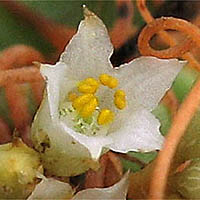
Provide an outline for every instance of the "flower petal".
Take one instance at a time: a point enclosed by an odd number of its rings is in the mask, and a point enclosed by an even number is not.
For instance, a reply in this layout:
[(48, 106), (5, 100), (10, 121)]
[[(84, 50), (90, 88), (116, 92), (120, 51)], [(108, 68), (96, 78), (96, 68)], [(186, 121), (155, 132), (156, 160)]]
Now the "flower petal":
[(160, 125), (159, 121), (147, 110), (141, 107), (134, 111), (134, 114), (127, 113), (127, 115), (129, 115), (123, 123), (120, 123), (120, 119), (116, 119), (116, 122), (113, 123), (111, 128), (109, 132), (109, 136), (113, 139), (114, 143), (106, 146), (114, 151), (115, 151), (123, 153), (127, 153), (129, 151), (140, 151), (144, 152), (159, 149), (161, 148), (164, 140), (164, 138), (160, 133), (159, 129)]
[(129, 172), (127, 172), (124, 176), (119, 182), (112, 186), (107, 188), (98, 188), (88, 189), (81, 191), (76, 194), (72, 200), (79, 200), (88, 199), (105, 199), (103, 200), (112, 199), (112, 200), (115, 199), (125, 200), (126, 198), (128, 187), (129, 182), (128, 178), (129, 176)]
[[(90, 159), (91, 161), (90, 155), (86, 147), (85, 147), (76, 141), (66, 132), (58, 125), (58, 120), (53, 120), (52, 115), (50, 111), (49, 104), (47, 97), (45, 94), (43, 100), (38, 112), (35, 117), (31, 130), (31, 136), (34, 146), (41, 154), (43, 165), (46, 170), (50, 173), (54, 175), (61, 176), (73, 176), (85, 172), (90, 166)], [(49, 141), (47, 145), (47, 141)], [(42, 145), (46, 144), (46, 146)]]
[(72, 39), (61, 56), (60, 61), (65, 63), (68, 67), (69, 71), (67, 73), (71, 79), (78, 80), (93, 76), (94, 77), (98, 76), (98, 74), (102, 73), (106, 73), (110, 69), (112, 69), (112, 65), (110, 63), (109, 58), (113, 51), (113, 47), (110, 41), (106, 27), (103, 23), (95, 14), (90, 11), (85, 7), (84, 12), (85, 20), (81, 21), (77, 33)]
[(85, 146), (89, 151), (91, 155), (91, 156), (94, 160), (98, 160), (99, 156), (100, 157), (102, 150), (102, 148), (109, 144), (113, 142), (112, 138), (105, 136), (88, 136), (78, 133), (74, 131), (68, 127), (62, 122), (61, 121), (61, 125), (64, 131), (68, 132), (73, 138), (81, 144)]
[(35, 187), (35, 188), (31, 195), (29, 196), (27, 200), (42, 199), (70, 199), (73, 195), (73, 191), (71, 187), (68, 183), (61, 182), (57, 180), (50, 178), (49, 179), (45, 178)]
[(63, 63), (58, 62), (55, 66), (50, 65), (46, 64), (41, 64), (41, 69), (40, 71), (44, 78), (46, 78), (47, 86), (46, 84), (47, 95), (45, 98), (49, 99), (48, 100), (50, 112), (50, 115), (52, 119), (58, 119), (58, 108), (59, 104), (60, 92), (61, 88), (60, 87), (62, 83), (64, 78), (64, 73), (62, 72), (66, 70), (66, 65)]
[(128, 88), (140, 104), (142, 105), (147, 109), (151, 111), (156, 107), (166, 92), (171, 86), (175, 78), (186, 62), (181, 62), (176, 59), (160, 59), (153, 57), (142, 57), (135, 59), (131, 62), (120, 67), (118, 73), (119, 79), (123, 88)]

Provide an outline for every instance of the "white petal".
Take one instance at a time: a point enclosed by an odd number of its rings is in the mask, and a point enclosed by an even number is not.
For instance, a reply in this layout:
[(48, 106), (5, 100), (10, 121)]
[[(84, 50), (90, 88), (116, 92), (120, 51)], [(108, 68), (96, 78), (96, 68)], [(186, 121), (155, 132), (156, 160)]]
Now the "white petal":
[(42, 75), (46, 78), (47, 84), (46, 88), (47, 92), (47, 96), (49, 105), (50, 113), (52, 119), (58, 119), (58, 110), (60, 94), (61, 87), (60, 89), (61, 83), (62, 83), (64, 78), (64, 73), (62, 72), (66, 70), (66, 65), (62, 63), (57, 63), (55, 66), (49, 65), (48, 64), (44, 65), (42, 63), (41, 67), (41, 71)]
[(159, 129), (160, 125), (159, 121), (147, 110), (141, 107), (137, 109), (134, 113), (130, 114), (130, 116), (126, 118), (126, 120), (121, 122), (116, 119), (116, 122), (113, 123), (110, 132), (112, 132), (108, 135), (114, 140), (113, 144), (108, 145), (106, 146), (114, 151), (115, 151), (123, 153), (127, 153), (129, 151), (140, 151), (144, 152), (159, 149), (161, 148), (164, 140), (164, 138), (160, 133)]
[(105, 200), (110, 199), (114, 200), (115, 199), (125, 200), (126, 198), (128, 187), (128, 179), (129, 173), (126, 173), (122, 179), (119, 182), (112, 186), (107, 188), (100, 188), (88, 189), (81, 191), (76, 194), (72, 200), (96, 199), (101, 199)]
[(72, 79), (76, 80), (80, 80), (91, 76), (96, 77), (101, 73), (106, 73), (106, 71), (111, 70), (112, 66), (110, 63), (109, 58), (113, 52), (113, 48), (106, 28), (102, 21), (99, 18), (86, 8), (84, 10), (85, 20), (81, 21), (77, 33), (72, 39), (61, 56), (60, 61), (66, 63), (69, 69), (68, 74)]
[(40, 108), (38, 112), (35, 117), (34, 121), (31, 128), (32, 140), (36, 149), (41, 146), (46, 134), (50, 141), (50, 148), (47, 148), (44, 153), (41, 153), (42, 158), (44, 167), (46, 170), (51, 172), (51, 174), (59, 176), (73, 176), (85, 172), (90, 166), (87, 161), (91, 160), (90, 155), (86, 147), (85, 147), (76, 141), (66, 132), (58, 125), (58, 121), (52, 120), (50, 111), (49, 107), (49, 103), (46, 95), (45, 95)]
[(121, 87), (129, 89), (132, 93), (139, 103), (143, 105), (147, 109), (151, 111), (156, 107), (166, 92), (171, 86), (175, 78), (186, 62), (181, 62), (176, 59), (160, 59), (153, 57), (141, 57), (136, 59), (131, 62), (120, 67), (118, 74), (121, 83)]
[(62, 122), (60, 123), (64, 131), (68, 132), (73, 138), (81, 144), (85, 146), (89, 151), (91, 155), (91, 156), (94, 160), (98, 160), (99, 156), (100, 157), (102, 150), (102, 148), (109, 144), (113, 142), (112, 138), (105, 136), (88, 136), (78, 133), (74, 131), (68, 127)]
[(32, 193), (27, 200), (42, 199), (68, 199), (73, 196), (73, 191), (71, 187), (68, 183), (61, 182), (57, 180), (49, 178), (49, 179), (44, 178), (38, 185), (37, 185)]

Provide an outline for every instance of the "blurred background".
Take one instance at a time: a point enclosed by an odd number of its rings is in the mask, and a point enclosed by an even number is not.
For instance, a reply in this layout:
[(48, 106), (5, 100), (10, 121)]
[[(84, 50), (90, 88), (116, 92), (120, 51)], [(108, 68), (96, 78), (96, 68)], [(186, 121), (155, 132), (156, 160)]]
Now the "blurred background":
[[(139, 32), (145, 23), (138, 10), (136, 5), (136, 1), (122, 0), (108, 0), (104, 1), (100, 0), (96, 1), (73, 0), (57, 1), (20, 0), (16, 1), (10, 0), (0, 1), (0, 51), (15, 44), (23, 44), (31, 46), (42, 53), (47, 58), (52, 58), (57, 50), (60, 52), (75, 32), (80, 21), (83, 17), (81, 6), (84, 4), (101, 18), (108, 28), (113, 43), (116, 49), (115, 54), (112, 59), (113, 65), (118, 65), (128, 59), (131, 59), (138, 54), (136, 45)], [(199, 1), (178, 1), (156, 0), (152, 0), (147, 2), (147, 5), (151, 13), (154, 17), (168, 16), (172, 16), (186, 19), (190, 21), (194, 20), (199, 14)]]

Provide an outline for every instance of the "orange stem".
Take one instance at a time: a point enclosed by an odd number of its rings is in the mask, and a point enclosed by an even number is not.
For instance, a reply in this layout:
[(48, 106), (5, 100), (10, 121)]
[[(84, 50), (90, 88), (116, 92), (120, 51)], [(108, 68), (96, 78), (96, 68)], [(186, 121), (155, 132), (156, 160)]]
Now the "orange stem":
[[(16, 128), (22, 128), (26, 125), (30, 123), (32, 117), (28, 111), (28, 103), (22, 89), (21, 85), (16, 84), (18, 83), (41, 81), (39, 82), (42, 83), (43, 79), (42, 79), (38, 69), (32, 67), (20, 68), (23, 66), (28, 66), (33, 65), (32, 62), (35, 61), (40, 61), (40, 62), (44, 60), (41, 54), (37, 51), (31, 47), (23, 45), (16, 45), (12, 47), (5, 50), (1, 52), (0, 57), (0, 86), (4, 86), (6, 95), (12, 118), (14, 122)], [(42, 91), (41, 84), (37, 85), (37, 93), (39, 93), (38, 90)]]
[(200, 104), (200, 79), (195, 85), (188, 96), (185, 100), (180, 107), (180, 108), (175, 116), (173, 121), (172, 126), (166, 138), (163, 148), (159, 153), (156, 162), (156, 166), (154, 170), (150, 187), (149, 198), (150, 199), (163, 199), (170, 167), (173, 157), (175, 153), (180, 140), (184, 133), (189, 123)]
[(8, 70), (0, 71), (0, 86), (6, 86), (11, 84), (19, 84), (27, 82), (35, 82), (42, 81), (43, 79), (38, 68), (32, 67), (25, 67), (27, 68), (13, 69)]
[(179, 103), (173, 91), (171, 90), (169, 90), (164, 97), (161, 102), (170, 109), (172, 115), (172, 119), (174, 117), (179, 107)]
[(8, 101), (8, 105), (10, 108), (11, 116), (14, 122), (15, 127), (19, 129), (21, 129), (31, 122), (31, 117), (28, 111), (27, 104), (24, 94), (22, 93), (20, 85), (14, 84), (9, 83), (5, 88), (6, 90), (6, 97)]
[[(44, 59), (40, 52), (29, 46), (23, 45), (15, 45), (11, 47), (4, 50), (0, 53), (0, 69), (2, 70), (6, 70), (16, 68), (20, 68), (24, 66), (31, 66), (33, 61), (43, 62), (45, 60)], [(41, 82), (33, 83), (31, 83), (31, 87), (37, 103), (39, 104), (41, 101), (44, 85), (43, 80), (39, 81)], [(6, 71), (6, 76), (2, 78), (6, 80), (10, 79), (9, 80), (9, 82), (12, 81), (12, 77), (10, 76), (6, 77), (8, 73)], [(22, 72), (20, 72), (18, 69), (17, 72), (20, 75), (17, 75), (19, 78), (21, 73), (23, 73), (23, 69)], [(30, 76), (32, 73), (33, 72), (30, 72)], [(15, 76), (16, 78), (16, 75), (14, 75)], [(27, 76), (26, 79), (28, 78)]]
[(40, 52), (29, 46), (23, 45), (15, 45), (13, 46), (8, 48), (0, 52), (0, 70), (4, 70), (16, 68), (20, 68), (23, 66), (31, 66), (33, 61), (43, 62), (44, 60), (44, 59)]
[(114, 25), (109, 34), (110, 34), (111, 40), (115, 48), (119, 48), (133, 35), (136, 30), (134, 27), (132, 22), (134, 14), (134, 9), (132, 0), (116, 0), (116, 2), (118, 10), (123, 9), (123, 11), (122, 11), (125, 16), (119, 16), (121, 17), (117, 19)]

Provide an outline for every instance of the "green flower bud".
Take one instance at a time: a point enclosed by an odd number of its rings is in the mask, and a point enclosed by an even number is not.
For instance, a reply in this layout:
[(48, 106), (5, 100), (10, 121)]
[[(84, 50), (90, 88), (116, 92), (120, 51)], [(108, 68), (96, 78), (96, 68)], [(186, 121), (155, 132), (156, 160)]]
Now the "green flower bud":
[(40, 161), (39, 154), (32, 149), (25, 145), (20, 139), (17, 139), (11, 143), (0, 145), (0, 199), (4, 198), (7, 199), (13, 198), (18, 199), (25, 199), (32, 191), (36, 183), (37, 177), (36, 179), (37, 172), (43, 170), (40, 166)]
[(176, 173), (173, 177), (171, 181), (171, 182), (173, 186), (184, 198), (191, 199), (199, 199), (200, 197), (200, 159), (194, 159), (187, 163), (186, 167), (179, 172)]

